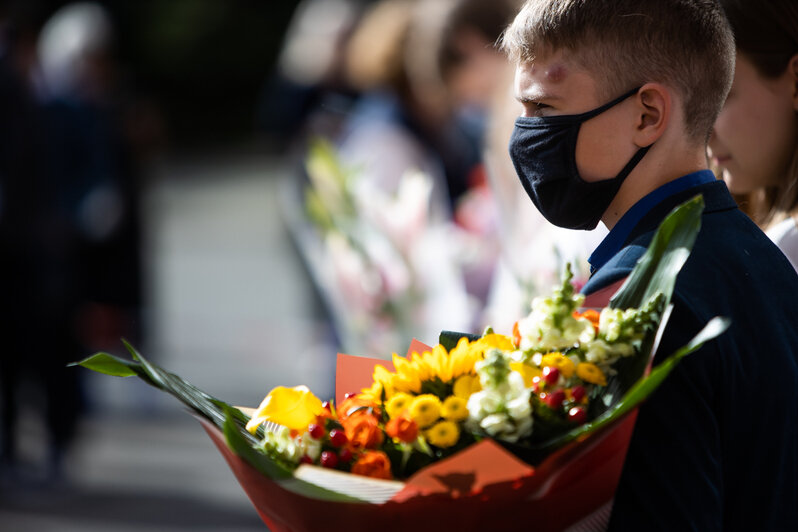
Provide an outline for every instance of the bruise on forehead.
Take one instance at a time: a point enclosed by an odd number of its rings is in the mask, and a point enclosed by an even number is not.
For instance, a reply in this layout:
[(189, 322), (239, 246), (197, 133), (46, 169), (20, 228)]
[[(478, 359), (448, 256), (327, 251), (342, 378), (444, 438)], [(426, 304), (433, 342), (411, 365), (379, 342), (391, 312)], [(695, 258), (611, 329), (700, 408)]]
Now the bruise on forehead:
[(568, 68), (562, 61), (557, 61), (548, 66), (548, 67), (544, 74), (546, 78), (552, 82), (560, 82), (567, 76), (568, 72)]

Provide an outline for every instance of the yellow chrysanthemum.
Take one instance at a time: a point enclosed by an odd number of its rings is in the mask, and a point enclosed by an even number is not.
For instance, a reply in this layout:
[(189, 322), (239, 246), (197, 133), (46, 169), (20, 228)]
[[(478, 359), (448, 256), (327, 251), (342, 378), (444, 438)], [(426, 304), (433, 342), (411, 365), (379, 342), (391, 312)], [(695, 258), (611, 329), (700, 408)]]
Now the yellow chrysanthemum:
[(388, 400), (385, 406), (387, 413), (391, 419), (400, 415), (409, 408), (414, 399), (412, 395), (402, 392), (400, 392), (393, 395), (390, 400)]
[(541, 367), (548, 367), (546, 366), (556, 367), (565, 378), (569, 378), (574, 375), (575, 365), (571, 359), (558, 352), (545, 354), (542, 358)]
[(515, 350), (511, 337), (499, 334), (489, 334), (474, 342), (476, 348), (482, 349), (483, 354), (486, 349), (495, 348), (505, 351), (511, 351)]
[(459, 421), (468, 417), (467, 403), (465, 399), (453, 395), (446, 398), (442, 404), (441, 411), (441, 417), (451, 421)]
[(440, 418), (441, 402), (439, 398), (431, 394), (423, 394), (414, 399), (409, 408), (410, 417), (417, 423), (420, 428), (427, 428)]
[(542, 372), (539, 368), (532, 366), (519, 362), (511, 362), (510, 367), (512, 370), (517, 372), (523, 376), (525, 387), (531, 387), (533, 378), (537, 376), (541, 376)]
[(429, 443), (437, 447), (446, 448), (450, 447), (456, 444), (459, 438), (460, 432), (457, 424), (451, 421), (440, 421), (428, 430), (426, 432), (426, 437)]
[(467, 401), (472, 394), (481, 390), (481, 386), (478, 375), (461, 375), (455, 382), (453, 388), (453, 395)]
[(586, 382), (606, 386), (607, 383), (605, 375), (597, 365), (590, 363), (583, 363), (578, 364), (576, 368), (576, 373), (579, 378)]

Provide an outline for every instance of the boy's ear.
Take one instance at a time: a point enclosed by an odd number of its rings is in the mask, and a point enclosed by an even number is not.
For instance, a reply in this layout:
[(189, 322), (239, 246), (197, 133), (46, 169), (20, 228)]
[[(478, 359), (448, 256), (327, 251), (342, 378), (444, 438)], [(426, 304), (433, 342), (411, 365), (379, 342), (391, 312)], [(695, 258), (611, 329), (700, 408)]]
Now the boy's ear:
[(637, 117), (634, 142), (641, 147), (649, 146), (659, 139), (664, 133), (669, 123), (672, 109), (672, 102), (671, 91), (665, 86), (659, 83), (647, 83), (641, 87), (636, 97)]

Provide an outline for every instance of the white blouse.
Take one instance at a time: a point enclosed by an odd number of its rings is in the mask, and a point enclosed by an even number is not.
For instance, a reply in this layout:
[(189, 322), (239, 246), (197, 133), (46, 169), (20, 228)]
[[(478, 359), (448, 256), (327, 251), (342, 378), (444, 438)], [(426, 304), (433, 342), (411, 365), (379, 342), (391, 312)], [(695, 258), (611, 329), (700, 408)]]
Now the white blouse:
[(767, 236), (780, 248), (792, 264), (798, 271), (798, 227), (794, 218), (789, 218), (769, 228), (766, 232)]

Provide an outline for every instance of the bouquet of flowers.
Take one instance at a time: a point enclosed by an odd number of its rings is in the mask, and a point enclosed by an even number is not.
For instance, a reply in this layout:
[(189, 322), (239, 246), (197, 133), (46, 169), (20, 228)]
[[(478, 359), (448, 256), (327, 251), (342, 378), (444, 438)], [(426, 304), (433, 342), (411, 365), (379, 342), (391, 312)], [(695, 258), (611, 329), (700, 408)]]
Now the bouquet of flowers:
[(431, 348), (414, 341), (406, 358), (394, 354), (392, 362), (338, 355), (336, 401), (324, 402), (304, 387), (273, 389), (256, 410), (233, 408), (148, 362), (131, 348), (133, 362), (100, 353), (79, 364), (117, 377), (136, 375), (179, 398), (201, 416), (201, 421), (241, 482), (265, 522), (274, 530), (315, 530), (322, 526), (345, 529), (367, 522), (382, 529), (459, 527), (465, 529), (518, 529), (559, 530), (576, 524), (587, 529), (607, 517), (632, 429), (635, 407), (657, 388), (679, 360), (725, 330), (728, 322), (715, 317), (692, 341), (652, 369), (650, 365), (658, 334), (664, 329), (676, 275), (686, 259), (698, 230), (703, 203), (699, 196), (674, 211), (662, 225), (634, 271), (606, 305), (607, 290), (587, 299), (573, 290), (569, 269), (551, 296), (534, 300), (530, 314), (517, 322), (510, 337), (488, 331), (480, 337), (442, 332), (439, 344)]
[(310, 144), (305, 165), (309, 183), (304, 192), (304, 217), (300, 216), (301, 209), (289, 209), (285, 212), (304, 260), (329, 310), (341, 343), (349, 352), (380, 353), (413, 337), (414, 333), (437, 334), (446, 319), (450, 328), (468, 327), (473, 319), (473, 307), (469, 302), (462, 270), (457, 262), (453, 223), (447, 220), (441, 197), (430, 176), (419, 171), (408, 171), (392, 186), (382, 183), (361, 169), (347, 167), (329, 142), (319, 139)]

